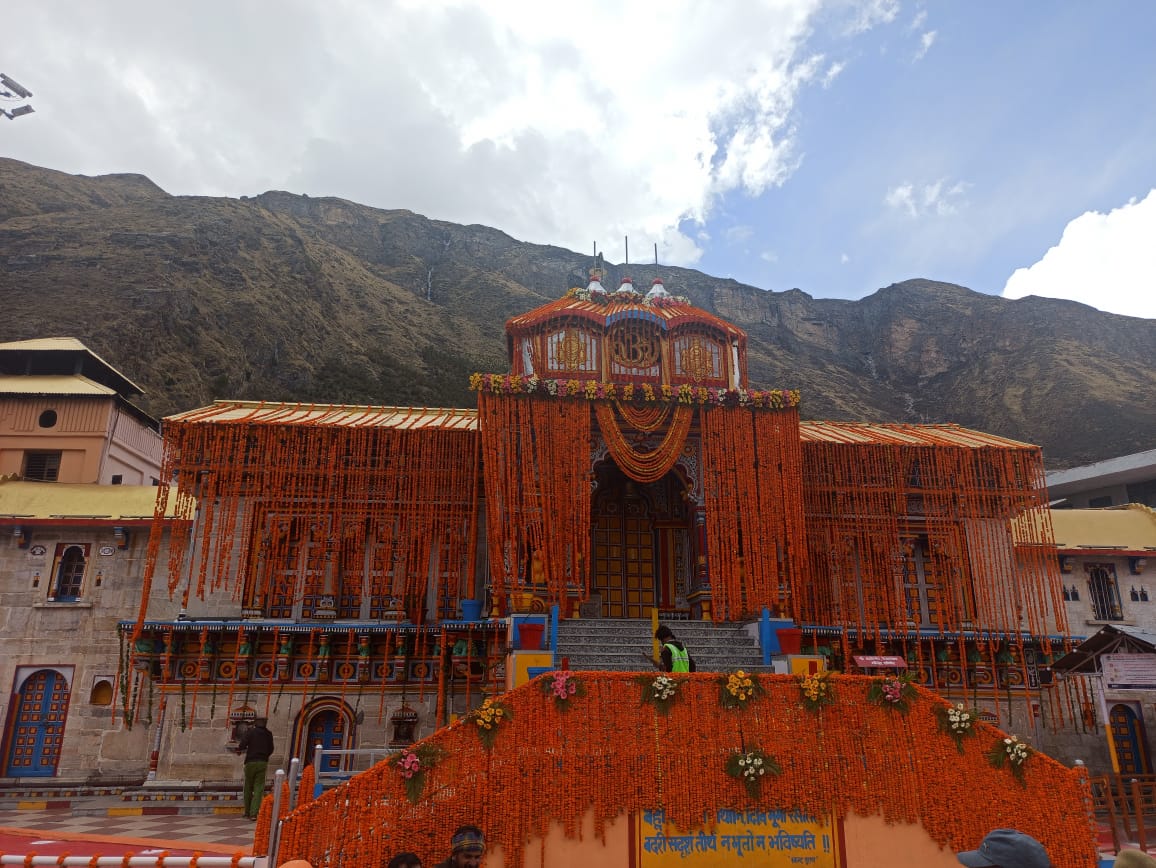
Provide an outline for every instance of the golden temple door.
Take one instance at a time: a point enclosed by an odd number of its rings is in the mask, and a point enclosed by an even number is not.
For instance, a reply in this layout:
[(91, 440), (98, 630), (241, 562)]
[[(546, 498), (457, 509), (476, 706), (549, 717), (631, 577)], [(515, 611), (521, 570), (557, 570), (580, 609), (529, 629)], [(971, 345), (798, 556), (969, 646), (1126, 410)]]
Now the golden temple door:
[(612, 618), (649, 618), (651, 608), (656, 605), (655, 530), (646, 500), (632, 494), (632, 488), (629, 484), (617, 491), (608, 492), (596, 500), (593, 530), (594, 591), (602, 598), (602, 616)]

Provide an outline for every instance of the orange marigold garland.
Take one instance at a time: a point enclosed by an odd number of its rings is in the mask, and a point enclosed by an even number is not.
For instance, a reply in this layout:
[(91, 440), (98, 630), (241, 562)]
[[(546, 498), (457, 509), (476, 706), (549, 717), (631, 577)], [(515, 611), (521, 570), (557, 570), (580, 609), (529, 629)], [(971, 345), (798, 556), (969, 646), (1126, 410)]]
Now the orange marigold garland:
[[(323, 865), (338, 851), (345, 861), (377, 866), (402, 849), (425, 853), (442, 849), (455, 828), (468, 822), (481, 826), (489, 845), (502, 850), (510, 864), (522, 864), (527, 849), (557, 824), (569, 839), (579, 839), (590, 821), (597, 839), (611, 823), (645, 810), (664, 809), (668, 822), (686, 831), (700, 827), (703, 817), (735, 802), (735, 780), (723, 769), (727, 753), (736, 745), (756, 746), (782, 763), (782, 775), (763, 774), (758, 805), (791, 807), (818, 817), (878, 816), (890, 824), (919, 824), (933, 842), (955, 849), (973, 846), (1015, 811), (1018, 827), (1042, 841), (1057, 868), (1082, 868), (1095, 862), (1096, 842), (1084, 808), (1087, 776), (1039, 754), (1027, 765), (1025, 790), (1004, 770), (993, 769), (982, 749), (957, 753), (951, 740), (937, 737), (936, 695), (921, 687), (909, 714), (903, 717), (867, 701), (869, 677), (832, 675), (836, 696), (820, 727), (812, 725), (798, 700), (799, 687), (794, 675), (758, 675), (767, 696), (746, 714), (732, 714), (719, 708), (717, 675), (705, 673), (679, 676), (679, 698), (666, 718), (639, 704), (638, 673), (581, 673), (588, 694), (565, 709), (545, 699), (538, 680), (500, 698), (515, 713), (489, 751), (465, 725), (446, 727), (427, 739), (447, 751), (421, 801), (411, 804), (395, 767), (381, 763), (291, 814), (283, 823), (281, 861), (299, 857)], [(985, 723), (976, 723), (988, 739), (998, 732)], [(978, 789), (986, 795), (981, 801), (967, 796)], [(760, 713), (773, 706), (779, 714)]]

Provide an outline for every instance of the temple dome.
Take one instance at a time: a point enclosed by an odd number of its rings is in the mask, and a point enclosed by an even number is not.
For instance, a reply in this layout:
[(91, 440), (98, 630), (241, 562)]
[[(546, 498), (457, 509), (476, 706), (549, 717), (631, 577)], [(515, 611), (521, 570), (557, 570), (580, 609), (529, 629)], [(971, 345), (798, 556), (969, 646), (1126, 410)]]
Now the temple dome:
[(742, 329), (691, 304), (685, 297), (671, 295), (657, 278), (645, 296), (636, 291), (630, 278), (624, 278), (619, 289), (609, 294), (601, 283), (599, 274), (593, 274), (587, 287), (571, 289), (565, 296), (507, 320), (506, 327), (511, 374), (544, 378), (707, 386), (732, 389), (746, 387), (746, 334)]

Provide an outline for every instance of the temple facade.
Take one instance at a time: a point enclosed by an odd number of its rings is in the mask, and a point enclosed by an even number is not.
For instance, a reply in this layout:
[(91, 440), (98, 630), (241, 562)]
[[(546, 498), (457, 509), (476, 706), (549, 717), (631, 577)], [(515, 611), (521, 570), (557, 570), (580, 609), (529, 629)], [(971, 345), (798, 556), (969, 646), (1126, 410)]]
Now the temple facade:
[[(151, 749), (139, 756), (140, 769), (162, 779), (230, 780), (238, 763), (226, 750), (245, 721), (266, 716), (277, 740), (276, 765), (294, 756), (310, 762), (312, 749), (385, 749), (421, 738), (513, 683), (511, 615), (527, 613), (567, 619), (660, 619), (753, 623), (768, 617), (791, 621), (803, 631), (803, 650), (836, 671), (864, 671), (856, 658), (902, 666), (919, 682), (1024, 733), (1043, 748), (1070, 698), (1051, 686), (1049, 665), (1071, 645), (1038, 447), (955, 426), (800, 421), (798, 391), (754, 388), (748, 381), (745, 332), (655, 285), (606, 291), (595, 274), (589, 285), (507, 322), (508, 372), (475, 374), (476, 410), (221, 401), (165, 419), (157, 508), (142, 568), (139, 610), (126, 608), (118, 628), (126, 647), (110, 726), (147, 726)], [(323, 770), (339, 771), (348, 762), (334, 753)]]

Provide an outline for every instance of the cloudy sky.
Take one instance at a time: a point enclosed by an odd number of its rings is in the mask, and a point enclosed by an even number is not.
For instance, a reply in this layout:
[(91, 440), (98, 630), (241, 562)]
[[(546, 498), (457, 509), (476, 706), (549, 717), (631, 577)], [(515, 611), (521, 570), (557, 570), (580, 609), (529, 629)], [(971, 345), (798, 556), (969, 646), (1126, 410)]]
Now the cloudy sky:
[(1131, 0), (931, 3), (905, 0), (682, 0), (569, 3), (492, 0), (203, 0), (197, 3), (37, 1), (8, 16), (0, 69), (32, 91), (36, 113), (0, 123), (0, 154), (73, 173), (138, 172), (175, 194), (250, 195), (269, 189), (342, 197), (381, 208), (405, 208), (453, 222), (488, 224), (521, 239), (588, 251), (596, 241), (611, 262), (623, 259), (623, 236), (629, 235), (634, 258), (650, 258), (656, 242), (661, 260), (779, 291), (796, 287), (818, 297), (857, 298), (911, 276), (950, 281), (992, 294), (1060, 296), (1132, 316), (1156, 317), (1156, 4)]

